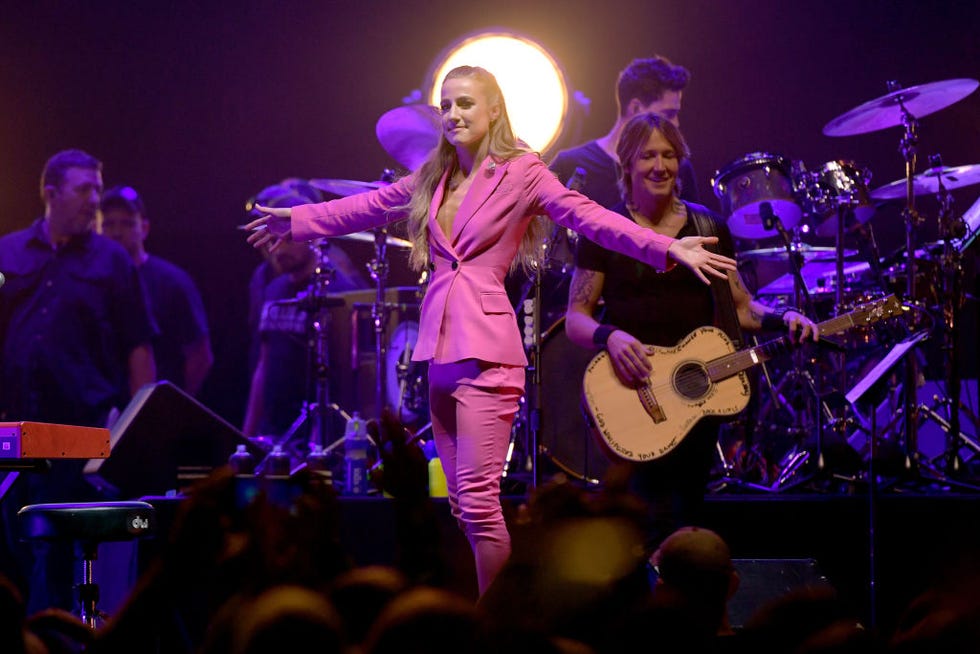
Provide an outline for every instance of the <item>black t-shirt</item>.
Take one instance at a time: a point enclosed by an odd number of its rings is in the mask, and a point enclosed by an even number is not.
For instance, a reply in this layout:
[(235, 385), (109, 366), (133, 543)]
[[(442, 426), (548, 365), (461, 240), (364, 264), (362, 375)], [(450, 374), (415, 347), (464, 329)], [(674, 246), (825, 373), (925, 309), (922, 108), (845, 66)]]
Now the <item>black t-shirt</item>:
[(156, 322), (159, 332), (153, 343), (158, 380), (168, 380), (183, 388), (185, 384), (184, 371), (186, 358), (184, 348), (208, 337), (208, 328), (204, 305), (195, 284), (187, 273), (172, 263), (151, 255), (139, 268), (139, 273), (145, 287), (152, 315)]
[[(583, 237), (579, 239), (575, 266), (604, 273), (602, 296), (606, 310), (602, 322), (615, 325), (645, 343), (663, 346), (672, 346), (696, 328), (714, 323), (714, 302), (711, 288), (702, 282), (686, 267), (677, 265), (667, 272), (659, 272), (653, 267), (626, 256), (607, 250)], [(731, 236), (721, 219), (714, 216), (719, 237), (719, 251), (727, 256), (733, 256), (734, 252)], [(698, 235), (688, 206), (688, 219), (676, 238)], [(624, 203), (611, 208), (632, 220)]]

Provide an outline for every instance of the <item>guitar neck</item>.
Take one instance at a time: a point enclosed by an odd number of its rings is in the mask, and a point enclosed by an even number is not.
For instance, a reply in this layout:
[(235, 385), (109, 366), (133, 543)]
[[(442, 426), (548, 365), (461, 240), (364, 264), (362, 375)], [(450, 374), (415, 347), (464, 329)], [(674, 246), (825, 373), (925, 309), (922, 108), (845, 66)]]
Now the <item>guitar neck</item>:
[[(792, 347), (788, 336), (784, 336), (767, 341), (754, 347), (738, 351), (715, 359), (707, 363), (707, 368), (709, 376), (713, 382), (717, 382), (737, 374), (756, 365), (760, 364), (788, 351)], [(818, 327), (820, 335), (832, 335), (846, 330), (856, 325), (854, 316), (861, 311), (854, 311), (819, 323)]]

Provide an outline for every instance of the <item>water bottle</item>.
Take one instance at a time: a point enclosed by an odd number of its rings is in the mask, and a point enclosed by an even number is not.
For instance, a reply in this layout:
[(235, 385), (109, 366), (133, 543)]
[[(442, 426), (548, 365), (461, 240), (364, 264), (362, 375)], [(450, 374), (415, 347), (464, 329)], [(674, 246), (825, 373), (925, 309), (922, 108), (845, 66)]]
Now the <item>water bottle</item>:
[(329, 463), (329, 456), (321, 445), (317, 444), (313, 444), (305, 460), (307, 469), (310, 474), (312, 479), (328, 485), (332, 484), (332, 473)]
[(367, 495), (369, 486), (368, 473), (368, 454), (370, 446), (370, 441), (367, 436), (364, 422), (358, 412), (354, 412), (346, 427), (344, 441), (345, 469), (345, 492), (350, 495)]
[(254, 474), (255, 462), (253, 457), (244, 444), (238, 444), (236, 450), (229, 458), (229, 464), (232, 470), (235, 475), (249, 475)]
[(275, 445), (272, 451), (267, 455), (263, 472), (263, 476), (271, 476), (288, 477), (291, 471), (291, 463), (290, 456), (282, 449), (280, 445)]
[(448, 496), (447, 482), (443, 468), (441, 464), (441, 460), (437, 456), (429, 460), (428, 465), (428, 474), (429, 496), (435, 498), (443, 498)]

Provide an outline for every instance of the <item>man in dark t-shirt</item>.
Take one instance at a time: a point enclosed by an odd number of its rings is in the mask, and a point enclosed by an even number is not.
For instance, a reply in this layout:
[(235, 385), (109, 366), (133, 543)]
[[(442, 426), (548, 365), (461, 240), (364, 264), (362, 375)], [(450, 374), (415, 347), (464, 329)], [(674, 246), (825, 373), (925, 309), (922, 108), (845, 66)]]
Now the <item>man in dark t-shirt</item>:
[(153, 344), (158, 379), (171, 381), (192, 395), (198, 394), (213, 363), (208, 327), (204, 306), (199, 292), (189, 275), (177, 266), (146, 251), (145, 242), (150, 230), (150, 222), (143, 202), (139, 194), (130, 186), (116, 186), (106, 191), (102, 199), (98, 225), (99, 231), (124, 247), (138, 269), (158, 332)]
[[(729, 332), (728, 336), (737, 341), (739, 329), (789, 329), (791, 334), (799, 330), (795, 340), (818, 337), (814, 323), (793, 308), (772, 309), (753, 300), (736, 270), (708, 285), (688, 270), (678, 266), (664, 272), (607, 251), (586, 239), (579, 240), (565, 323), (570, 340), (583, 347), (596, 346), (606, 349), (619, 382), (628, 387), (653, 384), (649, 345), (672, 346), (696, 328), (713, 324)], [(716, 237), (718, 242), (710, 246), (719, 254), (734, 258), (732, 238), (723, 220), (702, 206), (681, 201), (676, 194), (679, 170), (688, 153), (686, 144), (674, 123), (653, 112), (633, 116), (622, 129), (617, 153), (623, 164), (622, 183), (626, 200), (613, 208), (642, 227), (670, 237)], [(632, 466), (631, 487), (649, 503), (648, 547), (652, 549), (678, 527), (697, 523), (718, 432), (718, 421), (702, 418), (680, 441), (678, 445), (661, 457)], [(604, 303), (604, 315), (597, 315), (600, 298)]]
[[(659, 56), (650, 58), (636, 59), (621, 71), (617, 80), (616, 95), (618, 112), (616, 121), (606, 135), (584, 144), (558, 153), (549, 166), (565, 184), (579, 167), (586, 173), (580, 192), (607, 208), (611, 208), (622, 200), (619, 184), (619, 173), (616, 146), (623, 127), (632, 116), (642, 113), (652, 112), (663, 116), (678, 128), (683, 91), (689, 82), (690, 74), (685, 68)], [(678, 174), (678, 186), (682, 201), (699, 202), (696, 175), (689, 159), (684, 159)]]

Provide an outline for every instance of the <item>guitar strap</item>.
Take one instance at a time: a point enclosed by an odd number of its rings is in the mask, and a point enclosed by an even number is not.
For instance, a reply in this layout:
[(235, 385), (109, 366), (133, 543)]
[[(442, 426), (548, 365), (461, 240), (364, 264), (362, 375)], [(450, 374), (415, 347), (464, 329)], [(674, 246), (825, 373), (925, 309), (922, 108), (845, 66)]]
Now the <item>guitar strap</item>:
[[(726, 279), (711, 277), (711, 285), (714, 307), (714, 321), (716, 326), (723, 330), (733, 342), (737, 350), (741, 348), (743, 340), (739, 323), (729, 283)], [(706, 208), (690, 203), (685, 203), (688, 209), (688, 214), (692, 217), (694, 226), (699, 236), (705, 237), (712, 236), (719, 236), (716, 219), (710, 214)], [(718, 244), (705, 246), (710, 252), (719, 253)]]

